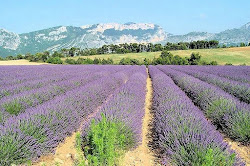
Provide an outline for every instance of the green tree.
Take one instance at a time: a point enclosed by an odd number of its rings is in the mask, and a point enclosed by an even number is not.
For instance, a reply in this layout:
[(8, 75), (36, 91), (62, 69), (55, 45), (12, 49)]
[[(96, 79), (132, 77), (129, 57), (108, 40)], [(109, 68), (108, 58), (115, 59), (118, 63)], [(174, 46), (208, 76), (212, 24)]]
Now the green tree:
[(60, 58), (64, 57), (63, 54), (57, 51), (55, 51), (52, 55), (52, 57), (59, 57)]
[(189, 59), (189, 64), (192, 65), (198, 65), (201, 59), (201, 55), (198, 53), (192, 53)]
[(113, 59), (109, 58), (107, 59), (102, 59), (101, 63), (104, 65), (107, 64), (113, 64), (113, 62), (114, 64)]
[(24, 57), (24, 59), (30, 60), (30, 57), (33, 55), (30, 53), (26, 53)]
[(65, 63), (70, 64), (76, 64), (76, 61), (73, 59), (69, 59), (68, 57), (65, 61)]
[(24, 58), (23, 55), (19, 54), (18, 54), (16, 58), (19, 59), (23, 59)]
[(61, 57), (50, 57), (47, 61), (47, 63), (58, 64), (63, 64), (63, 61), (59, 58)]
[(101, 60), (97, 58), (96, 57), (93, 61), (93, 64), (100, 64), (101, 62)]
[(7, 56), (6, 59), (7, 60), (15, 60), (15, 57), (14, 57), (10, 55), (11, 56)]
[(141, 63), (136, 59), (124, 58), (120, 60), (119, 64), (122, 65), (138, 65)]
[(240, 47), (245, 47), (246, 46), (245, 43), (240, 43)]

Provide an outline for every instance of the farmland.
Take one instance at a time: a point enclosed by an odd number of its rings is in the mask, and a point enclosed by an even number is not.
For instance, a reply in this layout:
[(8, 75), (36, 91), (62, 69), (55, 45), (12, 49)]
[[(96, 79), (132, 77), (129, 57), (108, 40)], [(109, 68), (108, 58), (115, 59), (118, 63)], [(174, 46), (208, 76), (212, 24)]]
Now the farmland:
[[(0, 165), (23, 164), (42, 165), (134, 165), (154, 165), (158, 164), (165, 165), (245, 165), (250, 164), (249, 154), (250, 146), (250, 66), (162, 66), (147, 66), (93, 65), (42, 65), (40, 66), (0, 66)], [(61, 147), (70, 151), (60, 156)], [(230, 144), (236, 144), (236, 147), (230, 146)], [(61, 157), (59, 160), (54, 154)]]
[(6, 61), (0, 61), (0, 65), (35, 65), (48, 64), (46, 63), (42, 63), (34, 62), (30, 62), (27, 60), (10, 60)]
[[(185, 50), (169, 51), (174, 55), (178, 55), (182, 57), (188, 57), (190, 56), (192, 52), (199, 52), (202, 57), (202, 60), (204, 60), (208, 62), (213, 61), (217, 61), (219, 65), (223, 65), (227, 63), (230, 63), (234, 65), (238, 65), (243, 64), (250, 65), (250, 47), (237, 47), (233, 48), (228, 48), (208, 49), (201, 49)], [(133, 58), (138, 60), (142, 62), (145, 58), (152, 60), (154, 57), (157, 58), (160, 56), (161, 52), (145, 52), (141, 53), (137, 53), (117, 54), (109, 54), (97, 55), (89, 56), (87, 57), (92, 59), (96, 58), (105, 59), (112, 58), (115, 63), (119, 63), (119, 61), (123, 58)], [(73, 59), (77, 60), (79, 58), (77, 57), (73, 57)], [(82, 56), (82, 58), (86, 58), (86, 56)]]

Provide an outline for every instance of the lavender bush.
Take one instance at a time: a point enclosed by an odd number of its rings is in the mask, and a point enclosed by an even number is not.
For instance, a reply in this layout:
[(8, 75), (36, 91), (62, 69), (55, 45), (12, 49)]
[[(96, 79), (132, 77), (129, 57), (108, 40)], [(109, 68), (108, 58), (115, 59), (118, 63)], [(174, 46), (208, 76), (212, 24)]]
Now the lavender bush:
[(186, 67), (192, 70), (196, 70), (212, 74), (229, 79), (236, 81), (237, 81), (250, 84), (250, 66), (188, 66)]
[(144, 108), (146, 84), (146, 80), (147, 76), (145, 66), (138, 68), (126, 83), (121, 88), (117, 90), (108, 102), (102, 106), (92, 122), (91, 125), (88, 123), (84, 124), (83, 128), (82, 137), (83, 141), (82, 146), (89, 163), (95, 165), (117, 165), (117, 159), (120, 155), (120, 152), (136, 146), (141, 140), (142, 121), (144, 114)]
[(230, 150), (228, 145), (224, 142), (221, 134), (217, 131), (215, 127), (208, 122), (204, 116), (201, 110), (198, 109), (179, 87), (175, 85), (171, 78), (166, 75), (155, 67), (153, 66), (149, 66), (149, 70), (153, 83), (153, 108), (155, 116), (154, 119), (154, 130), (155, 134), (154, 139), (154, 144), (159, 150), (164, 165), (225, 165), (244, 165), (236, 156), (234, 152)]
[(198, 67), (197, 69), (194, 67), (190, 68), (189, 66), (171, 66), (171, 68), (184, 72), (197, 78), (208, 83), (215, 85), (219, 87), (232, 95), (233, 95), (242, 101), (248, 103), (249, 105), (250, 101), (250, 84), (231, 80), (226, 78), (200, 71), (198, 69), (202, 67)]
[(208, 118), (210, 118), (215, 125), (220, 128), (230, 137), (235, 140), (242, 142), (244, 144), (250, 144), (250, 108), (249, 104), (239, 102), (238, 100), (229, 94), (217, 87), (204, 82), (198, 79), (184, 73), (174, 70), (169, 67), (165, 66), (158, 66), (158, 68), (171, 77), (178, 86), (185, 91), (187, 95), (191, 98), (193, 102), (197, 105), (204, 111)]
[(112, 71), (119, 71), (111, 75), (102, 76), (101, 78), (86, 84), (64, 94), (55, 97), (54, 99), (32, 108), (27, 109), (25, 112), (18, 115), (10, 117), (1, 127), (0, 134), (0, 165), (7, 165), (24, 163), (29, 160), (34, 160), (40, 156), (53, 151), (56, 146), (68, 135), (75, 131), (80, 125), (81, 121), (85, 118), (104, 102), (109, 95), (110, 95), (125, 82), (134, 71), (134, 68), (130, 67), (107, 67)]

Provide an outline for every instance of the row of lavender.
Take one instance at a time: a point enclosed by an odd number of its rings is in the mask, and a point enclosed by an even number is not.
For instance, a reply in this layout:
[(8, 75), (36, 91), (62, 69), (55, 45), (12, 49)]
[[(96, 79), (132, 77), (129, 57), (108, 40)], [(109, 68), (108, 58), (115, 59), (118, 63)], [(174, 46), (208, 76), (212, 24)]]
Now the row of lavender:
[[(74, 89), (94, 80), (105, 75), (107, 73), (105, 72), (88, 72), (90, 73), (85, 73), (85, 75), (81, 75), (81, 76), (66, 80), (57, 82), (38, 89), (33, 89), (25, 92), (10, 96), (5, 97), (1, 99), (0, 100), (0, 111), (2, 112), (6, 112), (9, 116), (12, 115), (17, 115), (23, 112), (27, 109), (38, 105), (48, 101), (52, 99), (61, 94), (63, 94)], [(4, 119), (0, 117), (0, 122), (5, 120)]]
[(188, 66), (189, 69), (196, 70), (212, 74), (222, 77), (232, 80), (250, 84), (250, 66)]
[(235, 165), (244, 165), (236, 156), (234, 152), (230, 150), (227, 144), (223, 142), (223, 137), (216, 129), (216, 128), (209, 123), (204, 116), (201, 110), (199, 110), (179, 87), (175, 85), (171, 78), (155, 67), (153, 66), (149, 66), (149, 70), (153, 83), (153, 99), (154, 121), (154, 130), (155, 134), (154, 139), (154, 144), (159, 150), (163, 164), (166, 165)]
[(191, 98), (194, 103), (202, 109), (207, 117), (212, 120), (213, 123), (219, 128), (228, 136), (235, 140), (242, 142), (244, 144), (250, 144), (250, 107), (247, 103), (241, 102), (236, 98), (227, 93), (223, 90), (216, 86), (209, 84), (189, 75), (179, 71), (171, 69), (169, 66), (158, 66), (157, 68), (159, 69), (172, 78), (177, 85)]
[(81, 72), (82, 71), (89, 70), (92, 68), (89, 66), (85, 66), (81, 68), (78, 68), (74, 66), (27, 66), (23, 67), (17, 66), (0, 66), (0, 72), (1, 70), (0, 77), (0, 87), (4, 88), (7, 86), (28, 82), (35, 80), (41, 80), (47, 77), (61, 75), (61, 76), (69, 73), (73, 74), (72, 71), (77, 71)]
[[(91, 166), (91, 163), (95, 165), (116, 165), (118, 162), (117, 158), (119, 157), (119, 150), (125, 151), (137, 146), (140, 141), (141, 143), (142, 125), (142, 121), (144, 114), (145, 110), (144, 108), (146, 92), (146, 83), (147, 75), (145, 65), (137, 68), (138, 69), (122, 87), (115, 92), (108, 102), (103, 105), (99, 110), (99, 111), (92, 120), (92, 124), (90, 124), (90, 121), (83, 125), (82, 130), (82, 148), (84, 149), (86, 158), (88, 159), (88, 162)], [(100, 131), (93, 131), (95, 129), (100, 127)], [(93, 121), (96, 126), (93, 128)], [(92, 138), (96, 136), (97, 137), (95, 140)], [(117, 133), (113, 130), (117, 129)], [(92, 158), (97, 158), (96, 161)], [(92, 133), (96, 132), (96, 135)], [(112, 143), (112, 139), (114, 140)], [(99, 142), (104, 141), (101, 143)]]
[[(207, 72), (203, 72), (198, 69), (202, 69), (201, 67), (195, 68), (197, 67), (187, 66), (171, 66), (171, 68), (184, 72), (197, 78), (208, 83), (215, 85), (219, 87), (225, 91), (236, 97), (240, 100), (249, 104), (250, 102), (250, 80), (248, 83), (231, 80), (227, 78), (221, 77), (217, 75), (208, 73)], [(244, 71), (237, 73), (239, 74), (243, 72)], [(249, 75), (250, 73), (250, 67), (249, 69)]]
[[(33, 107), (48, 101), (61, 94), (63, 94), (74, 89), (94, 80), (112, 73), (123, 69), (118, 67), (112, 69), (112, 67), (108, 66), (104, 68), (100, 67), (96, 67), (92, 68), (92, 71), (89, 67), (73, 68), (69, 68), (67, 65), (66, 70), (65, 74), (60, 73), (56, 74), (57, 70), (51, 72), (55, 78), (51, 80), (58, 80), (56, 81), (51, 81), (50, 84), (45, 85), (40, 88), (36, 89), (31, 88), (31, 89), (7, 96), (0, 99), (0, 123), (4, 123), (5, 119), (13, 115), (17, 115), (20, 113), (25, 112), (26, 109)], [(29, 86), (30, 84), (25, 83), (25, 86), (20, 86), (23, 87), (30, 88)], [(60, 70), (65, 70), (59, 66)], [(40, 84), (40, 81), (36, 81), (36, 83)], [(40, 69), (40, 73), (44, 71)], [(50, 67), (45, 66), (49, 69)], [(6, 89), (4, 87), (3, 91)], [(51, 70), (55, 68), (53, 67)], [(32, 74), (30, 77), (32, 78)], [(33, 71), (36, 72), (38, 71)], [(40, 80), (43, 81), (45, 80)]]
[[(42, 155), (52, 152), (59, 143), (68, 135), (77, 130), (80, 125), (81, 121), (85, 118), (107, 99), (107, 97), (128, 80), (130, 75), (136, 70), (136, 67), (123, 67), (109, 66), (108, 70), (117, 72), (111, 75), (104, 74), (98, 79), (94, 79), (88, 83), (84, 84), (83, 85), (59, 95), (54, 98), (35, 107), (28, 108), (24, 112), (19, 114), (16, 116), (9, 117), (4, 124), (0, 125), (0, 165), (5, 165), (25, 163), (30, 160), (34, 160)], [(92, 66), (92, 69), (99, 68), (105, 71), (105, 67)], [(79, 70), (82, 66), (75, 68)]]
[[(18, 81), (17, 83), (13, 84), (9, 84), (1, 88), (0, 93), (0, 99), (6, 96), (9, 96), (34, 89), (40, 88), (57, 82), (60, 81), (66, 80), (75, 77), (83, 77), (85, 73), (91, 72), (90, 71), (90, 70), (89, 69), (84, 67), (79, 70), (75, 70), (71, 68), (58, 71), (59, 70), (55, 70), (51, 66), (47, 67), (51, 70), (51, 72), (46, 74), (45, 76), (43, 73), (43, 77), (36, 77), (37, 73), (39, 75), (45, 71), (40, 69), (42, 68), (34, 69), (33, 71), (34, 73), (29, 75), (29, 80), (23, 81)], [(16, 76), (15, 80), (19, 80), (23, 78), (23, 76)], [(11, 80), (13, 79), (9, 77), (7, 82), (7, 80), (1, 83), (5, 84)], [(10, 70), (16, 69), (14, 68), (10, 68)], [(92, 72), (94, 72), (95, 71), (91, 71)]]
[[(80, 68), (76, 68), (72, 66), (64, 66), (66, 67), (59, 66), (55, 68), (55, 66), (50, 66), (33, 68), (33, 66), (31, 67), (25, 67), (26, 70), (16, 71), (17, 73), (22, 72), (29, 75), (27, 76), (14, 74), (15, 78), (12, 78), (12, 70), (19, 70), (15, 67), (9, 67), (9, 73), (7, 73), (3, 76), (7, 79), (0, 82), (1, 89), (0, 92), (0, 99), (6, 96), (9, 96), (17, 94), (26, 91), (43, 87), (57, 82), (66, 80), (74, 78), (81, 78), (85, 76), (85, 74), (93, 73), (95, 72), (102, 71), (104, 70), (100, 68), (101, 67), (92, 69), (88, 66), (83, 66)], [(104, 71), (109, 71), (108, 68), (110, 67), (105, 67)], [(12, 81), (16, 82), (13, 84), (9, 83)], [(28, 70), (31, 73), (27, 73)], [(24, 80), (22, 79), (27, 78)]]

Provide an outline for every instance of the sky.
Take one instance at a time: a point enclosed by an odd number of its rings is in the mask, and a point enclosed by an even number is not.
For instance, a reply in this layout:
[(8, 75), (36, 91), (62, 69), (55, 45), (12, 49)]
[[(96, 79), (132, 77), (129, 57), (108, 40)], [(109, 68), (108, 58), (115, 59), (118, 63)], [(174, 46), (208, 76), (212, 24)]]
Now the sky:
[(167, 32), (174, 34), (185, 34), (192, 31), (202, 31), (214, 33), (228, 29), (237, 28), (249, 22), (250, 22), (250, 0), (208, 0), (204, 1), (200, 0), (124, 0), (53, 0), (0, 0), (0, 27), (12, 32), (19, 33), (23, 33), (61, 25), (82, 26), (82, 25), (102, 23), (125, 23), (129, 22), (142, 23), (154, 23), (160, 25)]

